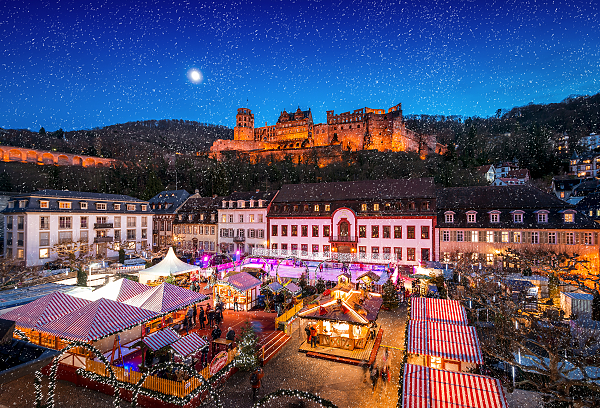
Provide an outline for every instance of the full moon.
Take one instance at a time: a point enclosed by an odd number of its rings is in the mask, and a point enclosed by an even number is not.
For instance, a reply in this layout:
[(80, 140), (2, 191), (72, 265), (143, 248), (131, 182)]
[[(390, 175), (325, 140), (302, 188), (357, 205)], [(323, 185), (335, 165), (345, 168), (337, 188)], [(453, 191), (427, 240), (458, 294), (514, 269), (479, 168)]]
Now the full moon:
[(188, 72), (188, 76), (191, 82), (195, 83), (199, 83), (201, 82), (203, 78), (202, 74), (199, 70), (195, 69), (193, 69)]

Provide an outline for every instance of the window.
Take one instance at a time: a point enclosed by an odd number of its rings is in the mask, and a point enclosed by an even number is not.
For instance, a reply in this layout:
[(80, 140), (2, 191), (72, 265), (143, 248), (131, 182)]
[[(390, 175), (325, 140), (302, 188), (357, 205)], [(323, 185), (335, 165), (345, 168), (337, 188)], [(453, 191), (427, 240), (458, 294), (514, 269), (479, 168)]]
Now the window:
[(516, 223), (523, 223), (523, 213), (518, 212), (514, 212), (516, 213), (513, 213), (513, 222)]
[(12, 230), (13, 228), (13, 216), (8, 216), (7, 219), (7, 228), (8, 230)]
[(82, 216), (80, 219), (80, 228), (83, 229), (87, 229), (88, 227), (88, 217), (86, 216)]
[(541, 212), (537, 213), (537, 222), (540, 223), (547, 223), (548, 221), (548, 213), (546, 212)]
[(88, 203), (86, 202), (80, 202), (80, 209), (88, 209)]
[(366, 212), (367, 210), (367, 204), (361, 204), (361, 210), (362, 212)]
[(276, 225), (272, 225), (271, 237), (272, 236), (277, 236), (278, 234), (278, 226)]
[(362, 225), (360, 226), (359, 227), (359, 238), (366, 238), (366, 226)]
[(325, 211), (328, 212), (330, 211), (330, 206), (329, 204), (325, 204)]
[(421, 226), (421, 238), (424, 239), (429, 239), (429, 226)]
[(114, 205), (113, 203), (114, 210), (119, 211), (121, 208), (121, 204), (115, 203)]
[(255, 221), (255, 216), (254, 214), (250, 214), (249, 217), (249, 221), (250, 223), (254, 223)]
[(298, 249), (298, 245), (296, 244), (291, 244), (290, 248), (291, 250), (291, 254), (293, 255), (297, 255)]
[(49, 246), (50, 244), (49, 232), (42, 232), (41, 231), (39, 241), (40, 239), (39, 245), (42, 246)]
[(41, 216), (40, 219), (40, 230), (45, 230), (49, 229), (49, 217), (45, 216)]
[(516, 243), (521, 243), (522, 241), (522, 236), (521, 232), (513, 232), (513, 242)]
[(478, 242), (479, 240), (479, 231), (471, 231), (471, 242)]
[(492, 254), (486, 254), (486, 263), (489, 265), (493, 265), (494, 261), (494, 255)]
[(501, 234), (501, 242), (506, 243), (510, 242), (509, 237), (509, 232), (507, 231), (502, 231)]
[(487, 231), (486, 234), (486, 241), (490, 243), (493, 243), (494, 241), (494, 231)]
[(228, 221), (229, 223), (233, 223), (234, 222), (234, 218), (233, 214), (230, 214), (228, 217)]
[(59, 209), (71, 209), (71, 202), (59, 201)]
[(282, 225), (281, 228), (281, 236), (287, 236), (288, 234), (288, 226), (286, 225)]
[(127, 232), (127, 240), (136, 240), (136, 230), (134, 229), (128, 229)]
[(426, 211), (430, 210), (430, 206), (429, 201), (425, 201), (421, 203), (421, 207), (422, 211)]
[(391, 237), (391, 227), (389, 226), (383, 226), (382, 238), (387, 239)]
[(121, 217), (119, 216), (115, 216), (114, 219), (114, 228), (121, 228)]
[(263, 222), (263, 214), (259, 214), (258, 217), (258, 222), (261, 223)]
[(463, 242), (464, 240), (464, 231), (456, 231), (456, 241), (459, 242)]
[(312, 247), (312, 252), (314, 253), (318, 253), (319, 251), (319, 245), (317, 244), (313, 244)]
[(277, 250), (278, 248), (278, 244), (276, 243), (272, 243), (271, 248), (273, 250)]
[(400, 247), (395, 247), (394, 250), (394, 256), (396, 260), (402, 260), (402, 248)]
[(573, 223), (574, 221), (574, 214), (572, 213), (565, 213), (564, 216), (564, 222), (567, 223)]
[(72, 242), (72, 232), (70, 231), (59, 231), (58, 242), (59, 244)]
[(226, 223), (227, 221), (227, 216), (226, 214), (222, 214), (222, 223)]
[(539, 232), (532, 232), (531, 235), (531, 244), (539, 244)]
[(313, 225), (312, 228), (312, 237), (319, 237), (319, 226), (317, 225)]
[(136, 217), (127, 217), (127, 228), (135, 228), (136, 226)]
[(549, 232), (548, 235), (548, 244), (556, 244), (556, 232)]
[(147, 217), (143, 216), (145, 217), (141, 217), (141, 226), (143, 227), (147, 227)]
[(490, 222), (493, 223), (499, 223), (499, 217), (501, 215), (497, 212), (492, 212), (488, 215), (490, 215)]
[(475, 223), (476, 221), (476, 213), (474, 212), (468, 212), (467, 215), (467, 223)]
[(379, 238), (379, 226), (372, 226), (372, 230), (371, 237), (374, 238)]
[(317, 204), (315, 204), (313, 208), (314, 212), (319, 212), (319, 205)]
[(454, 213), (446, 213), (445, 216), (445, 223), (453, 223), (454, 221)]
[[(216, 228), (215, 226), (211, 226), (210, 229), (211, 233), (210, 231), (211, 235), (215, 235)], [(205, 228), (205, 235), (207, 231), (207, 228)]]
[(40, 208), (46, 209), (49, 208), (49, 201), (40, 201)]
[(301, 228), (301, 236), (304, 237), (308, 237), (308, 225), (302, 225)]
[(60, 217), (59, 218), (59, 229), (71, 229), (72, 227), (72, 217), (62, 216)]
[(244, 221), (244, 217), (241, 213), (238, 217), (238, 221), (239, 223), (243, 223)]
[(566, 244), (571, 245), (573, 245), (575, 243), (574, 240), (574, 233), (572, 232), (567, 232), (566, 235)]
[(147, 211), (147, 205), (143, 204), (141, 206), (141, 211)]
[(296, 225), (292, 225), (291, 228), (291, 236), (297, 236), (298, 234), (298, 226)]
[(96, 203), (96, 210), (106, 210), (106, 203)]
[(359, 258), (363, 258), (362, 259), (366, 258), (366, 246), (359, 246)]
[(379, 247), (372, 247), (371, 256), (372, 259), (379, 259)]
[(407, 239), (415, 239), (415, 226), (407, 226)]
[(394, 238), (397, 239), (401, 239), (402, 237), (402, 227), (400, 226), (394, 226)]
[(430, 249), (428, 248), (422, 248), (421, 251), (421, 261), (429, 261), (430, 259)]
[(86, 230), (82, 231), (80, 231), (80, 241), (84, 242), (88, 242), (88, 231)]
[(39, 250), (39, 257), (40, 259), (44, 259), (49, 258), (50, 253), (49, 248), (43, 248)]
[(24, 228), (24, 216), (17, 216), (17, 229), (19, 230), (23, 230)]
[(415, 261), (415, 248), (407, 248), (407, 261)]
[(374, 205), (373, 203), (373, 210), (375, 211), (379, 211), (379, 203), (375, 203)]
[(330, 235), (330, 226), (323, 226), (323, 237), (329, 237)]
[(24, 250), (22, 249), (17, 249), (17, 259), (24, 259)]
[(442, 241), (445, 242), (449, 242), (450, 240), (450, 231), (446, 230), (442, 231)]
[(248, 229), (248, 237), (250, 238), (254, 238), (256, 237), (255, 230), (253, 229)]
[(584, 233), (583, 234), (583, 243), (586, 245), (593, 245), (592, 233), (586, 233), (588, 232)]
[[(324, 255), (327, 254), (331, 253), (330, 252), (330, 246), (328, 245), (324, 245), (323, 247), (323, 251)], [(327, 256), (329, 255), (325, 255)]]

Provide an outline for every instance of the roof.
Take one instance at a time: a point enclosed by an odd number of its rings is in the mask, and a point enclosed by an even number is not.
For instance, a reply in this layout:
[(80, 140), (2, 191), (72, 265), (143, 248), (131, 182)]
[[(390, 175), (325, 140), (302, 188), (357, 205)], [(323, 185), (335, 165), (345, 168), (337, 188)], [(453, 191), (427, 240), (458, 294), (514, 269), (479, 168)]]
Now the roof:
[(29, 287), (23, 287), (10, 290), (4, 290), (0, 291), (0, 312), (4, 309), (14, 308), (31, 302), (42, 297), (55, 292), (69, 292), (73, 290), (73, 287), (67, 285), (52, 283), (45, 284), (37, 285)]
[(299, 286), (292, 282), (290, 282), (284, 286), (283, 289), (288, 291), (293, 294), (297, 294), (298, 293), (302, 290)]
[(28, 328), (36, 328), (92, 303), (88, 300), (82, 299), (59, 292), (53, 292), (29, 303), (12, 310), (2, 315), (3, 319), (15, 321), (17, 326)]
[(476, 169), (478, 173), (483, 174), (487, 173), (489, 171), (494, 168), (492, 164), (487, 164), (489, 165), (485, 165), (477, 167)]
[(270, 291), (274, 293), (278, 293), (283, 287), (280, 283), (275, 281), (265, 286), (264, 289), (270, 290)]
[(529, 177), (529, 170), (527, 169), (513, 169), (515, 170), (510, 170), (507, 174), (509, 178), (524, 178)]
[(208, 297), (206, 295), (164, 282), (163, 283), (148, 290), (124, 302), (126, 304), (138, 307), (155, 312), (159, 314), (163, 314), (182, 309), (192, 304), (206, 300)]
[(193, 353), (205, 347), (209, 344), (208, 341), (199, 336), (196, 332), (193, 332), (181, 338), (171, 345), (171, 348), (178, 354), (184, 358)]
[(152, 350), (156, 351), (173, 343), (180, 339), (180, 335), (171, 328), (169, 327), (155, 332), (143, 338), (142, 337), (142, 342)]
[(408, 179), (370, 180), (359, 181), (320, 183), (287, 184), (282, 186), (277, 197), (272, 201), (276, 203), (299, 202), (297, 201), (326, 202), (340, 200), (371, 200), (375, 198), (380, 199), (417, 198), (435, 198), (435, 191), (433, 178), (414, 178)]
[[(222, 201), (233, 201), (235, 202), (239, 200), (243, 201), (256, 200), (254, 201), (262, 200), (266, 202), (265, 206), (269, 204), (273, 198), (277, 193), (276, 191), (249, 191), (245, 192), (233, 192), (230, 196), (222, 197)], [(246, 208), (260, 208), (257, 203), (255, 207), (243, 207)]]
[(16, 195), (12, 197), (26, 197), (35, 196), (51, 198), (57, 198), (80, 199), (119, 201), (138, 202), (146, 202), (146, 201), (126, 195), (85, 192), (77, 191), (59, 190), (45, 189), (34, 192), (25, 194)]
[(411, 320), (424, 320), (454, 324), (461, 324), (466, 325), (468, 322), (465, 309), (460, 303), (459, 301), (445, 299), (423, 298), (414, 298), (411, 302)]
[(376, 320), (380, 309), (383, 303), (382, 297), (373, 295), (369, 298), (364, 300), (362, 304), (358, 304), (353, 296), (349, 297), (347, 300), (337, 299), (326, 299), (322, 301), (317, 305), (310, 305), (306, 307), (298, 313), (299, 317), (320, 320), (344, 321), (345, 322), (364, 325)]
[(505, 395), (500, 380), (490, 377), (466, 373), (442, 370), (411, 364), (405, 364), (404, 368), (402, 408), (444, 408), (448, 407), (459, 408), (508, 408)]
[(64, 339), (87, 341), (94, 341), (139, 325), (156, 317), (157, 313), (108, 299), (102, 298), (48, 323), (38, 328), (38, 331), (49, 333)]
[(478, 364), (483, 364), (483, 358), (479, 342), (475, 328), (471, 326), (450, 324), (427, 321), (409, 321), (408, 326), (408, 341), (407, 352), (412, 354), (425, 355), (436, 357), (443, 357), (444, 359)]
[(140, 271), (140, 278), (143, 274), (145, 278), (154, 277), (176, 275), (200, 269), (198, 266), (188, 264), (180, 260), (175, 254), (172, 247), (169, 247), (168, 252), (164, 259), (157, 264), (149, 268)]
[(202, 197), (199, 195), (195, 194), (188, 197), (185, 201), (179, 208), (178, 213), (191, 213), (211, 211), (217, 212), (218, 206), (222, 201), (224, 197)]
[[(580, 300), (593, 301), (593, 294), (586, 293), (572, 292), (560, 292), (566, 297), (568, 297), (573, 299)], [(5, 318), (4, 315), (3, 318)]]
[(152, 207), (153, 212), (157, 214), (173, 214), (187, 199), (191, 195), (185, 190), (169, 190), (167, 191), (163, 191), (150, 199), (149, 203)]
[(238, 292), (244, 292), (255, 287), (260, 286), (261, 281), (253, 276), (246, 272), (241, 272), (228, 276), (221, 281), (224, 282), (235, 288)]
[(474, 210), (479, 209), (518, 209), (522, 210), (543, 208), (548, 209), (557, 208), (561, 209), (570, 207), (554, 195), (546, 193), (539, 189), (528, 185), (513, 185), (511, 186), (485, 186), (457, 187), (445, 188), (437, 190), (437, 206), (438, 210), (442, 210), (451, 209), (451, 210), (462, 209)]
[(85, 298), (93, 301), (102, 298), (123, 302), (135, 296), (152, 289), (151, 287), (125, 278), (121, 278), (99, 288), (85, 295)]

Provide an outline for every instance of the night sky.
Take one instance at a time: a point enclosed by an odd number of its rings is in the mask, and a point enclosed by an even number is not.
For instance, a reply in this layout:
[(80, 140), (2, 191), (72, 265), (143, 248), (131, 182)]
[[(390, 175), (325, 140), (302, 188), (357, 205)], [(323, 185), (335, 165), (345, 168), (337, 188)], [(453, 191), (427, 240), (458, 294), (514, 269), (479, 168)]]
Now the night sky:
[[(593, 94), (600, 91), (600, 7), (597, 1), (474, 1), (400, 1), (344, 0), (282, 1), (260, 0), (207, 2), (196, 0), (166, 2), (149, 0), (137, 3), (126, 0), (60, 1), (0, 0), (0, 128), (84, 129), (131, 121), (151, 119), (184, 119), (233, 126), (237, 107), (249, 107), (254, 111), (256, 125), (273, 124), (283, 109), (312, 108), (315, 123), (324, 122), (327, 109), (338, 113), (366, 107), (387, 108), (402, 102), (405, 114), (417, 113), (492, 116), (497, 110), (533, 103), (557, 102), (572, 94)], [(190, 73), (193, 68), (202, 73), (200, 82)]]

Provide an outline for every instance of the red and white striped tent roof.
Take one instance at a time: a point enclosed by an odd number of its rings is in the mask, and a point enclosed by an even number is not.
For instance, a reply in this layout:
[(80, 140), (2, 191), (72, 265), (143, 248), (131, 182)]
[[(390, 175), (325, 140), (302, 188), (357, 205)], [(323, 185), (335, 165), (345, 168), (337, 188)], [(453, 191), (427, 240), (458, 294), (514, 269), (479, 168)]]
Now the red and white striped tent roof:
[(166, 328), (153, 333), (142, 339), (143, 343), (147, 346), (154, 351), (158, 350), (171, 344), (175, 342), (180, 339), (180, 335), (171, 328)]
[(193, 332), (183, 337), (182, 337), (170, 346), (175, 352), (184, 358), (205, 347), (209, 344), (207, 340), (204, 339), (199, 335), (195, 332)]
[(445, 359), (471, 363), (482, 364), (483, 359), (479, 341), (475, 328), (470, 326), (448, 324), (429, 321), (409, 321), (408, 325), (408, 346), (407, 351), (412, 354), (425, 355), (436, 357), (441, 357)]
[(61, 338), (71, 340), (94, 341), (112, 334), (120, 332), (141, 324), (156, 317), (157, 313), (104, 298), (102, 298), (48, 323), (38, 328), (39, 331), (49, 333)]
[(123, 302), (135, 296), (152, 289), (151, 287), (125, 278), (121, 278), (95, 290), (93, 292), (86, 294), (85, 298), (93, 301), (102, 298)]
[(423, 298), (414, 298), (411, 302), (411, 320), (423, 320), (434, 321), (453, 324), (462, 324), (467, 325), (468, 323), (466, 312), (464, 308), (459, 301), (445, 299)]
[(503, 388), (499, 380), (485, 376), (437, 369), (411, 364), (405, 364), (404, 369), (402, 408), (508, 408)]
[(92, 302), (87, 300), (78, 298), (61, 292), (53, 292), (34, 301), (12, 310), (2, 315), (2, 319), (15, 321), (16, 326), (32, 329), (43, 325), (49, 322), (87, 305)]
[(160, 314), (163, 314), (182, 309), (192, 304), (206, 300), (209, 296), (163, 282), (161, 285), (157, 286), (126, 301), (124, 303), (130, 305), (153, 311)]

